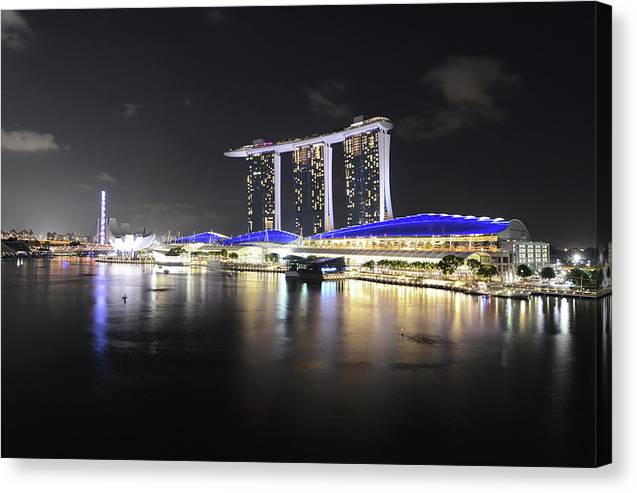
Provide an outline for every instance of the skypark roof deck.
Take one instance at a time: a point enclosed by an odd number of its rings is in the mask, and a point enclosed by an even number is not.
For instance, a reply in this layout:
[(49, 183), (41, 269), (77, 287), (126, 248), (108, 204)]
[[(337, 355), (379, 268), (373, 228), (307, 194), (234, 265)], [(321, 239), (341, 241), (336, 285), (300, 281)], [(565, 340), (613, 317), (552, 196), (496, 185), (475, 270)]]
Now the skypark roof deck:
[(290, 152), (299, 147), (322, 143), (332, 144), (342, 142), (349, 136), (371, 130), (378, 129), (383, 129), (387, 131), (393, 128), (393, 125), (388, 118), (379, 116), (359, 121), (356, 121), (346, 128), (326, 133), (316, 134), (311, 136), (273, 142), (269, 142), (255, 143), (226, 151), (224, 154), (227, 157), (239, 158), (254, 154), (273, 152), (281, 153)]

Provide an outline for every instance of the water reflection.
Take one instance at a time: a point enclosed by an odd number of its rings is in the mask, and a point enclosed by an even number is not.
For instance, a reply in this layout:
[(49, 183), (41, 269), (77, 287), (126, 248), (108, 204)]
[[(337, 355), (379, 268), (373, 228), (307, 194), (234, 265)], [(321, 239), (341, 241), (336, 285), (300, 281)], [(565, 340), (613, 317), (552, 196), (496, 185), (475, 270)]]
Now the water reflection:
[[(59, 269), (67, 276), (81, 275), (92, 284), (93, 297), (91, 330), (96, 356), (101, 357), (108, 350), (130, 350), (158, 355), (167, 352), (225, 350), (239, 355), (244, 365), (267, 365), (279, 362), (297, 367), (334, 368), (362, 366), (373, 368), (420, 368), (461, 364), (474, 361), (497, 361), (500, 367), (509, 367), (521, 358), (519, 349), (530, 350), (536, 359), (557, 358), (567, 362), (572, 351), (570, 334), (574, 331), (576, 307), (585, 302), (565, 298), (535, 297), (527, 301), (473, 296), (440, 290), (378, 284), (356, 281), (324, 283), (318, 286), (286, 280), (283, 276), (261, 273), (236, 273), (232, 275), (208, 269), (172, 269), (169, 274), (148, 267), (86, 263), (77, 265), (64, 261), (53, 265), (51, 276)], [(553, 335), (554, 339), (537, 339), (534, 335)], [(124, 305), (120, 298), (126, 292), (129, 301)]]
[[(71, 416), (79, 399), (92, 407), (105, 406), (104, 420), (114, 407), (118, 412), (107, 433), (114, 433), (133, 416), (140, 416), (122, 440), (130, 440), (149, 420), (158, 419), (138, 443), (169, 438), (172, 444), (183, 443), (182, 423), (195, 436), (216, 437), (235, 422), (223, 447), (237, 447), (242, 454), (262, 443), (290, 451), (310, 443), (313, 451), (360, 445), (351, 458), (359, 459), (371, 450), (386, 450), (413, 439), (438, 452), (452, 442), (454, 454), (473, 446), (475, 463), (483, 455), (483, 443), (499, 442), (508, 453), (541, 445), (543, 457), (561, 448), (563, 457), (579, 457), (586, 430), (592, 429), (596, 359), (594, 349), (597, 326), (605, 335), (601, 351), (610, 351), (610, 299), (595, 301), (536, 296), (527, 301), (472, 296), (440, 290), (385, 285), (358, 281), (334, 282), (317, 286), (287, 281), (282, 275), (244, 272), (233, 275), (206, 269), (165, 274), (148, 267), (52, 259), (47, 263), (3, 264), (3, 317), (13, 322), (3, 334), (3, 345), (22, 350), (18, 358), (8, 357), (11, 372), (33, 371), (29, 397), (56, 398), (61, 416)], [(59, 387), (48, 393), (45, 387), (56, 384), (73, 390), (68, 400), (58, 399)], [(198, 432), (217, 425), (224, 430), (206, 435)], [(339, 437), (355, 435), (357, 440), (333, 440), (337, 429)], [(48, 341), (43, 349), (34, 350), (34, 341)], [(60, 370), (60, 357), (68, 364)]]
[[(207, 319), (218, 320), (231, 316), (237, 319), (237, 325), (225, 329), (238, 332), (246, 362), (286, 360), (290, 363), (340, 365), (362, 360), (384, 367), (398, 363), (423, 364), (425, 359), (454, 361), (470, 356), (474, 342), (498, 341), (500, 365), (507, 366), (513, 355), (510, 345), (532, 334), (568, 335), (575, 324), (576, 300), (536, 297), (527, 301), (473, 296), (439, 290), (377, 284), (355, 281), (326, 283), (316, 286), (286, 280), (283, 276), (259, 273), (239, 273), (231, 276), (204, 269), (167, 274), (135, 266), (115, 265), (97, 265), (92, 280), (94, 298), (92, 328), (96, 353), (102, 354), (108, 346), (109, 328), (117, 327), (118, 337), (130, 338), (138, 329), (147, 333), (162, 332), (167, 323), (184, 332), (205, 330)], [(161, 351), (162, 343), (151, 335), (152, 352)], [(436, 344), (423, 344), (421, 337), (441, 337)], [(555, 348), (566, 352), (567, 339), (560, 339)], [(119, 301), (122, 293), (127, 293), (129, 302), (123, 307)], [(407, 343), (400, 337), (401, 333), (409, 336)], [(442, 338), (454, 344), (441, 344)]]
[(94, 299), (93, 310), (92, 331), (94, 339), (94, 347), (98, 357), (102, 356), (107, 347), (108, 341), (107, 337), (108, 329), (108, 282), (105, 271), (105, 266), (99, 264), (93, 285), (93, 291)]

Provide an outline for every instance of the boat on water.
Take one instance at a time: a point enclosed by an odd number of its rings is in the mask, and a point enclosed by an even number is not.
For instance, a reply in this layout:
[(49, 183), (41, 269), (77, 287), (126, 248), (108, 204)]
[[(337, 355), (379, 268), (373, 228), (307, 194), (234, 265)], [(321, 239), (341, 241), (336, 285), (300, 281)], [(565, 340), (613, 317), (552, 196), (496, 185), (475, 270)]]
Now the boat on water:
[(174, 247), (166, 251), (155, 249), (152, 251), (155, 262), (157, 265), (178, 266), (184, 266), (189, 264), (190, 260), (190, 253), (181, 247)]
[(494, 297), (513, 299), (522, 300), (528, 300), (531, 295), (531, 293), (527, 291), (514, 290), (506, 289), (501, 290), (493, 291), (492, 290), (489, 294)]
[(345, 268), (345, 262), (342, 256), (337, 258), (322, 258), (303, 261), (298, 261), (290, 264), (289, 268), (285, 273), (286, 279), (303, 281), (313, 283), (319, 283), (323, 281), (341, 279)]

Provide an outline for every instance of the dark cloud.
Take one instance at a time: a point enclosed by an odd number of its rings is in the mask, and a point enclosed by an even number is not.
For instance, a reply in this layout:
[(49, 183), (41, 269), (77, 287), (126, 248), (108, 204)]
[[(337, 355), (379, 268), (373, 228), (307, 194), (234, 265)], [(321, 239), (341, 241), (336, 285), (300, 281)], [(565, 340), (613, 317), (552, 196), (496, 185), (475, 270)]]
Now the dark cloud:
[(351, 113), (345, 101), (346, 85), (339, 82), (328, 82), (315, 87), (304, 87), (304, 91), (308, 98), (311, 111), (320, 114), (324, 114), (334, 118), (339, 118), (350, 117)]
[(141, 103), (125, 103), (123, 112), (122, 110), (122, 115), (125, 119), (129, 119), (134, 117), (139, 114), (139, 112), (146, 106)]
[(76, 183), (72, 185), (72, 188), (83, 190), (92, 190), (93, 188), (92, 186), (87, 184), (81, 183)]
[(476, 118), (470, 113), (462, 110), (454, 109), (448, 109), (435, 112), (431, 112), (428, 116), (409, 116), (399, 119), (397, 123), (397, 135), (408, 140), (412, 140), (441, 137), (466, 126), (474, 124)]
[(47, 133), (39, 133), (35, 131), (25, 130), (5, 131), (3, 128), (1, 131), (2, 135), (1, 142), (2, 149), (10, 151), (21, 152), (40, 152), (54, 150), (59, 148), (55, 141), (54, 135)]
[(399, 120), (397, 126), (397, 135), (403, 138), (413, 140), (440, 137), (468, 126), (473, 126), (482, 121), (502, 122), (508, 119), (508, 110), (496, 104), (494, 95), (496, 90), (517, 85), (520, 80), (519, 76), (506, 70), (503, 61), (495, 58), (463, 56), (459, 57), (451, 57), (442, 65), (429, 71), (422, 76), (421, 82), (441, 93), (445, 101), (445, 106), (428, 114), (408, 116)]
[(165, 232), (166, 228), (171, 229), (173, 236), (179, 231), (183, 234), (190, 234), (194, 230), (200, 231), (206, 228), (211, 223), (215, 216), (211, 212), (201, 210), (198, 206), (188, 203), (154, 202), (131, 206), (130, 222), (137, 227), (141, 227), (158, 232)]
[(498, 86), (510, 85), (519, 82), (519, 76), (505, 70), (503, 61), (495, 58), (462, 56), (449, 58), (445, 64), (426, 73), (421, 80), (425, 83), (429, 83), (441, 91), (449, 103), (461, 106), (471, 106), (488, 112), (488, 108), (494, 108), (494, 102), (492, 92)]
[(22, 14), (15, 11), (3, 11), (1, 15), (1, 19), (2, 41), (3, 45), (15, 50), (24, 50), (28, 45), (29, 40), (36, 34), (33, 31), (28, 25), (26, 20)]
[(243, 201), (242, 200), (231, 198), (233, 199), (225, 199), (223, 200), (223, 204), (224, 206), (233, 207), (239, 207), (243, 205)]
[(112, 183), (116, 181), (116, 178), (111, 175), (105, 171), (101, 171), (101, 172), (95, 175), (95, 177), (98, 181), (103, 182)]

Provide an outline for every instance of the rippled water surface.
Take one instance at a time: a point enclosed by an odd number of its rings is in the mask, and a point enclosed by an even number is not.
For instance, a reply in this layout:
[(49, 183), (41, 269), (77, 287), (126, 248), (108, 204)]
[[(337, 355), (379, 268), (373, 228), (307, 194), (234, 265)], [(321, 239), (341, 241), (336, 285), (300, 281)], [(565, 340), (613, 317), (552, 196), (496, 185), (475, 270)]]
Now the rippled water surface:
[(148, 266), (95, 264), (92, 260), (57, 259), (2, 262), (2, 452), (6, 456), (422, 463), (589, 465), (594, 461), (595, 376), (606, 363), (594, 345), (609, 346), (610, 323), (604, 314), (610, 302), (539, 297), (526, 301), (484, 298), (445, 291), (350, 281), (311, 286), (287, 280), (280, 274), (244, 273), (233, 275), (204, 269), (163, 274)]

